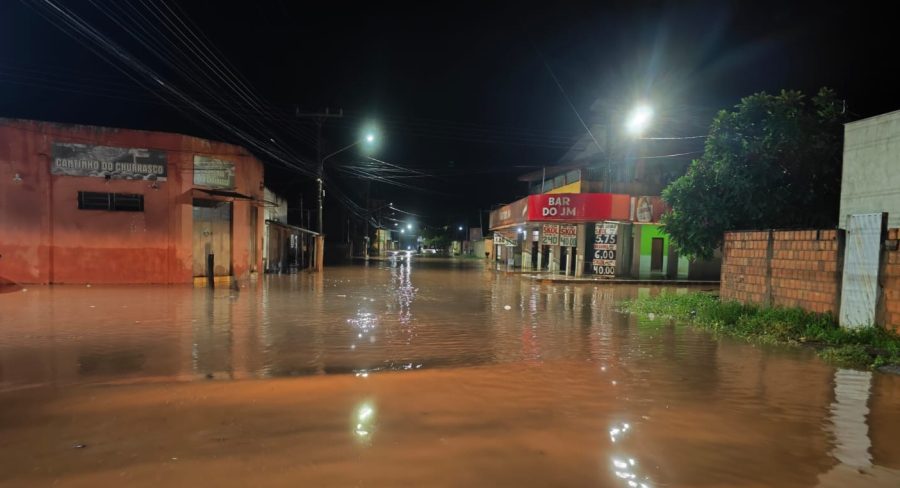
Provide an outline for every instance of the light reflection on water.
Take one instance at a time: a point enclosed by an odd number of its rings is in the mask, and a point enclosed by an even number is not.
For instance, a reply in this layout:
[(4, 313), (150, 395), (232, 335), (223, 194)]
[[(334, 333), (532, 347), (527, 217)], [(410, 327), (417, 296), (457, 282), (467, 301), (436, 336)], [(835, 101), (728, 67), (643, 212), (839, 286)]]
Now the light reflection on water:
[(3, 321), (0, 325), (0, 389), (32, 384), (158, 379), (230, 379), (464, 366), (521, 361), (533, 363), (556, 359), (615, 360), (619, 353), (609, 347), (633, 320), (613, 310), (616, 302), (640, 291), (633, 287), (579, 286), (540, 284), (475, 268), (436, 269), (403, 260), (364, 267), (336, 268), (322, 275), (266, 276), (258, 287), (208, 290), (185, 287), (34, 287), (23, 296), (0, 294)]
[[(470, 267), (442, 268), (404, 261), (328, 270), (324, 275), (268, 276), (255, 288), (207, 290), (182, 287), (31, 287), (27, 293), (0, 295), (0, 393), (15, 396), (17, 391), (38, 385), (66, 386), (83, 383), (220, 380), (334, 374), (353, 382), (356, 393), (340, 405), (339, 430), (367, 453), (407, 442), (463, 457), (466, 449), (453, 450), (456, 443), (481, 446), (487, 459), (505, 451), (489, 442), (519, 450), (500, 458), (524, 470), (533, 465), (546, 471), (577, 458), (580, 466), (589, 464), (599, 486), (816, 486), (900, 486), (900, 449), (894, 447), (900, 431), (900, 380), (877, 374), (832, 369), (804, 350), (757, 347), (655, 319), (620, 314), (614, 305), (624, 298), (661, 292), (659, 287), (547, 284)], [(417, 378), (407, 371), (452, 375), (410, 387), (396, 377)], [(559, 484), (551, 477), (536, 485)], [(546, 456), (545, 465), (528, 456)]]
[(353, 428), (354, 434), (362, 441), (368, 444), (372, 443), (372, 438), (375, 428), (375, 412), (374, 408), (370, 402), (365, 402), (356, 409), (354, 416), (351, 424), (355, 424)]

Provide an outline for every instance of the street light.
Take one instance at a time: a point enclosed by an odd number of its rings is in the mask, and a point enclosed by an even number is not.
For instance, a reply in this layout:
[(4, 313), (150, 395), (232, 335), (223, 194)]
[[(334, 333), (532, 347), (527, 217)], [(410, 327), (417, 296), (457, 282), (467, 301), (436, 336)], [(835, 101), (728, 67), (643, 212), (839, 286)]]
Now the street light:
[(640, 135), (645, 130), (653, 116), (653, 109), (647, 105), (639, 105), (633, 109), (629, 116), (626, 126), (629, 133), (633, 135)]
[(463, 226), (459, 226), (458, 230), (461, 231), (463, 230)]
[[(640, 135), (649, 125), (653, 117), (654, 112), (651, 106), (645, 103), (643, 103), (634, 107), (629, 114), (625, 124), (625, 128), (629, 135), (636, 137)], [(613, 116), (610, 112), (606, 127), (607, 128), (606, 149), (606, 180), (605, 185), (607, 194), (612, 192), (612, 178), (611, 169), (613, 162)]]
[(407, 224), (407, 229), (411, 230), (412, 228), (412, 224)]
[(363, 143), (372, 144), (375, 140), (375, 136), (373, 132), (368, 132), (364, 138), (359, 139), (352, 143), (327, 155), (320, 159), (318, 171), (319, 178), (318, 179), (320, 192), (319, 219), (319, 232), (323, 233), (322, 222), (322, 200), (324, 193), (322, 180), (324, 171), (324, 163), (332, 157)]
[(317, 261), (316, 269), (321, 272), (321, 265), (324, 254), (324, 226), (323, 215), (324, 193), (324, 163), (330, 158), (365, 142), (367, 144), (372, 144), (376, 141), (375, 133), (370, 131), (361, 138), (350, 144), (319, 159), (318, 170), (318, 176), (317, 180), (318, 184), (318, 226), (319, 238), (321, 238), (322, 249), (317, 249)]

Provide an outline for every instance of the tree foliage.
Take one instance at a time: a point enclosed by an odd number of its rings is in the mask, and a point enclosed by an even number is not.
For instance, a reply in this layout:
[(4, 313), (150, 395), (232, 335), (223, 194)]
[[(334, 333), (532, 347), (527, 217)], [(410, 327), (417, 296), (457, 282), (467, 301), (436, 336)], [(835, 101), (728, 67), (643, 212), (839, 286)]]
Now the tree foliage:
[(452, 234), (448, 226), (443, 227), (426, 227), (422, 229), (423, 245), (427, 248), (432, 248), (444, 250), (448, 248), (452, 240)]
[(689, 256), (707, 258), (721, 245), (724, 232), (730, 230), (778, 228), (825, 228), (836, 226), (839, 209), (844, 114), (843, 105), (832, 90), (825, 88), (809, 99), (798, 91), (784, 91), (774, 96), (763, 92), (743, 98), (733, 111), (721, 110), (713, 120), (702, 157), (692, 162), (686, 174), (672, 182), (662, 193), (671, 210), (662, 217), (664, 227), (682, 253)]

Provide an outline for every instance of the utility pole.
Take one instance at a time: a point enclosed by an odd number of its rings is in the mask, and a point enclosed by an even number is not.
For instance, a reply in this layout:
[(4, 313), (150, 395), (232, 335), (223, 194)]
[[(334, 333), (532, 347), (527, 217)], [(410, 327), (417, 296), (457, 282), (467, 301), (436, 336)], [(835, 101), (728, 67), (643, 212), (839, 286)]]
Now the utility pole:
[[(300, 239), (298, 252), (300, 260), (300, 270), (305, 269), (304, 247), (304, 243), (306, 239), (305, 233), (302, 237), (301, 241)], [(303, 198), (301, 193), (299, 201), (300, 209), (300, 227), (303, 228)]]
[(324, 263), (324, 226), (323, 215), (324, 193), (324, 160), (322, 156), (322, 126), (328, 119), (335, 118), (342, 118), (343, 114), (342, 108), (336, 113), (332, 113), (328, 107), (324, 113), (301, 113), (298, 108), (295, 114), (297, 118), (309, 118), (315, 121), (317, 129), (316, 148), (318, 167), (317, 177), (318, 189), (318, 231), (319, 235), (316, 238), (316, 257), (314, 271), (322, 271)]
[(366, 211), (365, 228), (365, 232), (363, 241), (364, 249), (364, 255), (366, 260), (368, 260), (369, 256), (370, 231), (369, 224), (369, 220), (372, 218), (371, 213), (371, 180), (366, 178)]
[(484, 238), (487, 234), (486, 230), (483, 225), (483, 209), (478, 208), (479, 220), (479, 227), (481, 228), (482, 238)]
[(613, 159), (612, 150), (612, 114), (609, 112), (608, 117), (606, 131), (606, 156), (607, 162), (606, 189), (607, 193), (612, 193), (611, 168)]

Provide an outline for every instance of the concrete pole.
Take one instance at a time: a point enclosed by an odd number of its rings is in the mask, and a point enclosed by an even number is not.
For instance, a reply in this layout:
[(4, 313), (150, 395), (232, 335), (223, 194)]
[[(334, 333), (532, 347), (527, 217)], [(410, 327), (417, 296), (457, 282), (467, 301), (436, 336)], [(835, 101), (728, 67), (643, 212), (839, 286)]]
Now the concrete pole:
[(317, 235), (315, 239), (315, 270), (318, 271), (322, 271), (324, 266), (324, 244), (325, 240), (323, 235)]
[(531, 262), (532, 257), (531, 252), (531, 242), (528, 238), (528, 234), (526, 230), (525, 238), (522, 244), (522, 269), (531, 269)]
[(553, 245), (550, 249), (550, 255), (549, 259), (550, 271), (554, 273), (558, 272), (560, 269), (560, 255), (561, 247), (558, 245)]
[(577, 226), (576, 249), (578, 249), (578, 255), (576, 256), (574, 277), (582, 277), (584, 272), (584, 267), (585, 257), (589, 251), (586, 244), (586, 224), (578, 224)]
[(317, 118), (317, 137), (316, 142), (318, 169), (318, 176), (317, 180), (318, 186), (318, 231), (319, 235), (316, 238), (316, 260), (315, 271), (320, 273), (323, 269), (324, 257), (324, 223), (323, 218), (324, 186), (323, 182), (324, 174), (324, 161), (322, 158), (322, 120)]
[(539, 243), (538, 249), (537, 264), (537, 268), (539, 272), (542, 268), (543, 250), (543, 245)]
[(568, 247), (566, 263), (566, 266), (565, 275), (568, 276), (570, 275), (572, 270), (573, 252), (574, 248), (572, 247)]

